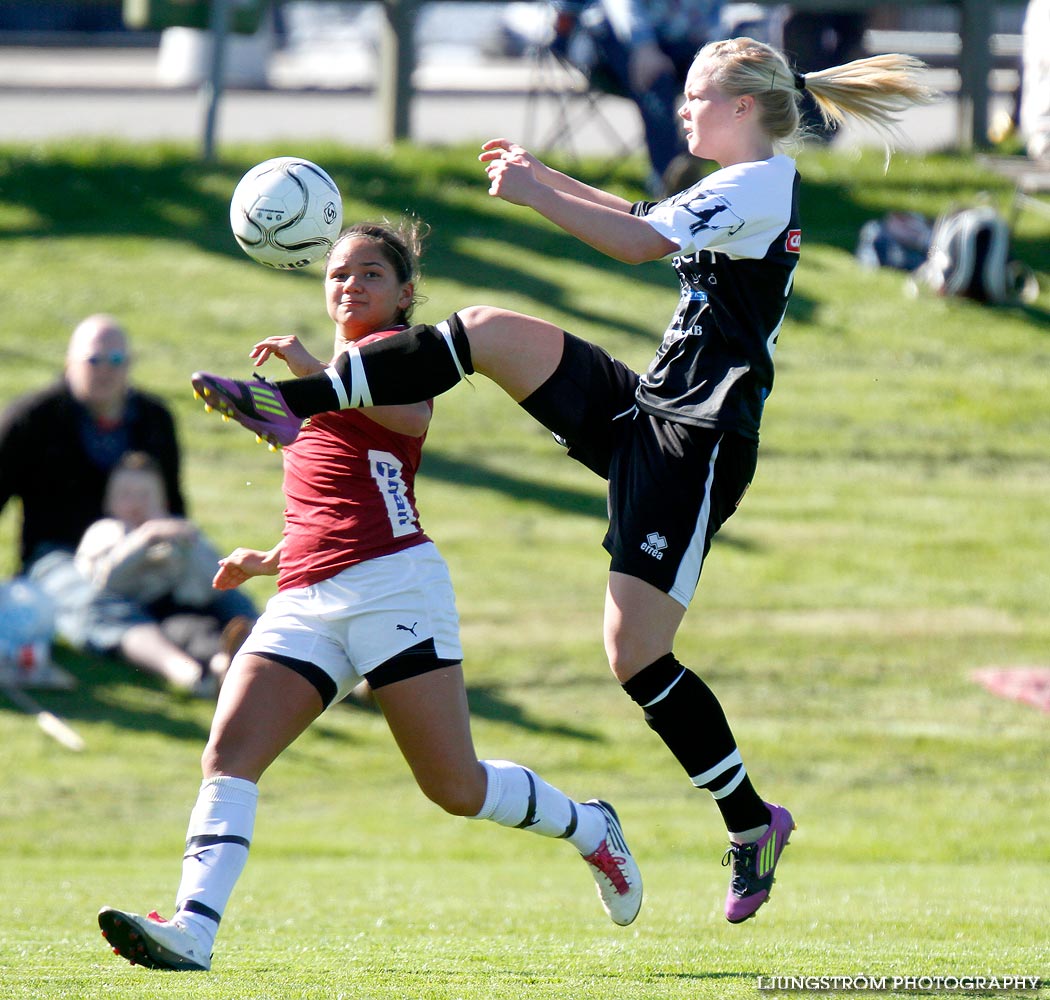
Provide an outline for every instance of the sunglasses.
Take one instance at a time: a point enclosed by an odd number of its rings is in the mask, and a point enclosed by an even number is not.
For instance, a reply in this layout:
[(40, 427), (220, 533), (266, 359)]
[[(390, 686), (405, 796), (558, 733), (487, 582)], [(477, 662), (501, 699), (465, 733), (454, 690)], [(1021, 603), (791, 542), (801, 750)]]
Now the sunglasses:
[(128, 353), (117, 351), (107, 353), (91, 355), (84, 358), (84, 361), (94, 367), (106, 364), (115, 367), (120, 367), (126, 364), (128, 360)]

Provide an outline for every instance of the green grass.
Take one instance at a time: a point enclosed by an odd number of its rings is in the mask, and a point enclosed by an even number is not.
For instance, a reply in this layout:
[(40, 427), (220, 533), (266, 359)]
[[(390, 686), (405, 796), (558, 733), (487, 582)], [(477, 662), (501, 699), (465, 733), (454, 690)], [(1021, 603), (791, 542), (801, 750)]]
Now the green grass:
[[(986, 694), (969, 675), (984, 666), (1049, 663), (1050, 292), (1023, 309), (906, 296), (898, 272), (864, 273), (850, 257), (860, 224), (895, 207), (934, 212), (983, 192), (1007, 207), (1007, 184), (960, 158), (844, 158), (832, 152), (803, 154), (805, 251), (766, 418), (759, 473), (739, 516), (721, 534), (676, 649), (720, 693), (760, 792), (790, 805), (800, 822), (771, 903), (753, 924), (732, 928), (721, 918), (723, 837), (713, 803), (692, 788), (607, 673), (599, 635), (604, 577), (602, 488), (490, 385), (480, 380), (439, 400), (418, 493), (425, 523), (448, 557), (457, 584), (478, 753), (527, 762), (573, 795), (614, 800), (645, 873), (648, 900), (635, 926), (614, 929), (600, 913), (587, 872), (564, 845), (445, 816), (418, 794), (378, 714), (336, 706), (267, 774), (251, 860), (228, 911), (211, 975), (150, 975), (107, 954), (94, 920), (100, 904), (169, 911), (210, 713), (111, 662), (60, 652), (81, 683), (75, 693), (39, 695), (87, 739), (84, 754), (65, 752), (0, 700), (1, 992), (5, 998), (181, 998), (699, 1000), (758, 997), (758, 975), (1030, 975), (1050, 979), (1050, 735), (1045, 714)], [(213, 167), (181, 147), (78, 144), (0, 148), (0, 237), (5, 263), (0, 402), (53, 376), (74, 322), (96, 309), (118, 313), (134, 336), (137, 381), (167, 398), (179, 416), (192, 512), (221, 547), (271, 545), (280, 529), (279, 460), (192, 404), (186, 375), (196, 367), (247, 372), (246, 349), (259, 335), (296, 329), (322, 353), (330, 337), (317, 274), (274, 274), (247, 261), (227, 234), (226, 198), (244, 168), (278, 150), (234, 147)], [(391, 156), (315, 144), (299, 150), (327, 167), (347, 194), (347, 218), (392, 216), (410, 208), (432, 225), (422, 319), (482, 300), (540, 313), (638, 365), (646, 364), (677, 294), (667, 266), (625, 267), (600, 258), (526, 212), (489, 199), (473, 150), (401, 149)], [(1050, 224), (1030, 212), (1020, 216), (1016, 251), (1050, 289)], [(0, 515), (0, 572), (12, 571), (17, 509)], [(642, 164), (624, 163), (610, 179), (624, 195), (637, 194)], [(604, 164), (584, 163), (589, 176), (608, 179)]]

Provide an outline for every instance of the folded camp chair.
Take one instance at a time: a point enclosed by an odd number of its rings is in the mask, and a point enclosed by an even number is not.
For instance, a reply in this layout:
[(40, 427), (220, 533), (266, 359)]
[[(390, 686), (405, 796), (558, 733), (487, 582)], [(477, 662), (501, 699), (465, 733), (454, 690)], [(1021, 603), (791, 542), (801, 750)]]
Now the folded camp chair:
[[(559, 151), (577, 160), (581, 152), (581, 134), (585, 129), (592, 133), (590, 138), (609, 144), (611, 154), (626, 157), (646, 148), (640, 125), (632, 125), (638, 114), (633, 103), (598, 66), (588, 75), (570, 60), (567, 48), (567, 27), (559, 24), (559, 16), (546, 1), (542, 5), (550, 16), (548, 26), (529, 45), (527, 55), (531, 62), (531, 79), (526, 109), (525, 142), (539, 153)], [(615, 106), (623, 101), (623, 110)]]

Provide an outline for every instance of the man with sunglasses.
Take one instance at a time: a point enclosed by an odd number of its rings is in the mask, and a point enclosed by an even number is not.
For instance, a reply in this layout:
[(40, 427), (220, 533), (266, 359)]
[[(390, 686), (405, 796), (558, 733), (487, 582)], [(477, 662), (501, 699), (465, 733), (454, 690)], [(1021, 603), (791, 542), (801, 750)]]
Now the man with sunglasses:
[[(144, 453), (154, 460), (163, 481), (167, 513), (182, 518), (187, 513), (180, 483), (180, 455), (173, 416), (160, 399), (129, 384), (130, 355), (127, 333), (112, 315), (96, 314), (83, 319), (73, 331), (67, 351), (63, 376), (51, 385), (13, 401), (0, 417), (0, 511), (14, 495), (22, 502), (21, 567), (30, 580), (51, 597), (56, 609), (56, 631), (71, 645), (105, 654), (116, 654), (178, 687), (201, 695), (214, 692), (214, 681), (189, 654), (196, 628), (174, 607), (167, 613), (181, 621), (181, 638), (164, 630), (161, 609), (99, 591), (74, 565), (74, 553), (87, 527), (104, 516), (104, 501), (109, 475), (127, 453)], [(258, 616), (252, 601), (240, 591), (218, 592), (206, 611), (216, 619), (231, 643), (243, 635), (243, 625)]]
[(52, 384), (12, 401), (0, 417), (0, 510), (16, 495), (22, 502), (20, 561), (24, 573), (48, 553), (74, 551), (86, 527), (102, 516), (103, 500), (108, 475), (127, 451), (143, 451), (154, 457), (162, 469), (172, 514), (185, 514), (185, 504), (180, 485), (180, 456), (173, 417), (161, 400), (129, 385), (130, 354), (126, 332), (112, 316), (97, 313), (84, 319), (74, 329), (68, 347), (63, 376)]
[[(86, 528), (102, 516), (104, 495), (110, 472), (128, 451), (149, 453), (161, 467), (172, 513), (185, 514), (185, 504), (180, 485), (180, 456), (173, 417), (161, 400), (129, 385), (129, 347), (126, 332), (112, 316), (97, 313), (82, 320), (74, 329), (67, 350), (63, 375), (51, 384), (13, 400), (0, 415), (0, 511), (13, 496), (21, 499), (20, 572), (50, 598), (54, 606), (56, 632), (74, 647), (103, 650), (114, 637), (106, 630), (106, 642), (99, 642), (98, 629), (116, 627), (112, 621), (100, 622), (94, 587), (74, 566), (74, 552)], [(123, 632), (139, 619), (130, 610)]]

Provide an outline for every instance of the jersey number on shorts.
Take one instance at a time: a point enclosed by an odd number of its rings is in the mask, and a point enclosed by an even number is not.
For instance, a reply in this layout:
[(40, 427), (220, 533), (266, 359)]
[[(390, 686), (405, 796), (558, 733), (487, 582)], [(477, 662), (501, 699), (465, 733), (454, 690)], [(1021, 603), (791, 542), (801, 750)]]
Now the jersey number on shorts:
[(402, 463), (391, 453), (378, 450), (369, 450), (369, 457), (371, 472), (385, 503), (394, 538), (415, 533), (418, 529), (414, 510), (408, 500), (406, 486), (402, 478)]

